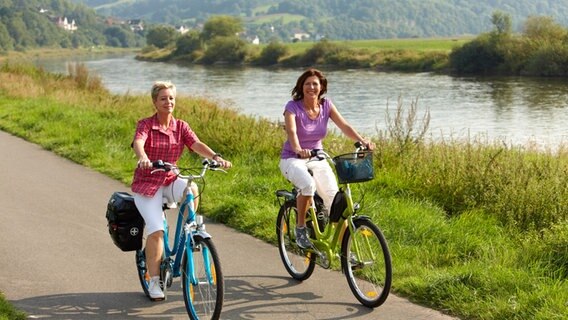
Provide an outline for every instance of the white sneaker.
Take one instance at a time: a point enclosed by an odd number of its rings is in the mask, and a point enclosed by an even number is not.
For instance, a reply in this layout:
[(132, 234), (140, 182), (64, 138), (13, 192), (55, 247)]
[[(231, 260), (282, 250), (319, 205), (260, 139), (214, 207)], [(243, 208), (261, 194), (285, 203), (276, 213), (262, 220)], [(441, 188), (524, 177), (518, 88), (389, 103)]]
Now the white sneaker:
[(160, 286), (160, 281), (159, 277), (152, 277), (150, 280), (148, 290), (149, 295), (151, 300), (161, 300), (165, 299), (165, 296)]
[(312, 244), (308, 238), (307, 230), (305, 226), (300, 228), (296, 227), (296, 244), (302, 249), (307, 249), (312, 247)]

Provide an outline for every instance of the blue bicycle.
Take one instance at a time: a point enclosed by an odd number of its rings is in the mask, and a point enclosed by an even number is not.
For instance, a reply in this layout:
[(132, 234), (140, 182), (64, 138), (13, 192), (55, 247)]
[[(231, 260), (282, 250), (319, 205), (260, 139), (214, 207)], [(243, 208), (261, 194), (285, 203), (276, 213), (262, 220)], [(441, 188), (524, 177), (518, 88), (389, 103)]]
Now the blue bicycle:
[[(173, 245), (170, 249), (168, 223), (164, 217), (164, 253), (160, 267), (160, 277), (162, 289), (167, 298), (167, 289), (172, 285), (173, 278), (181, 276), (181, 282), (185, 306), (191, 319), (219, 319), (224, 299), (224, 281), (219, 257), (210, 235), (206, 231), (202, 216), (193, 211), (195, 197), (191, 192), (186, 192), (186, 196), (180, 204)], [(188, 179), (187, 190), (195, 179), (203, 180), (206, 170), (225, 172), (217, 162), (204, 158), (200, 172), (196, 175), (190, 174), (185, 175), (180, 172), (189, 172), (191, 168), (180, 168), (170, 163), (159, 161), (152, 162), (156, 171), (175, 171), (180, 178)], [(144, 249), (136, 250), (136, 263), (140, 282), (145, 294), (149, 297), (148, 291), (150, 279), (147, 269)], [(164, 212), (178, 205), (164, 204)], [(187, 211), (187, 215), (183, 214)]]

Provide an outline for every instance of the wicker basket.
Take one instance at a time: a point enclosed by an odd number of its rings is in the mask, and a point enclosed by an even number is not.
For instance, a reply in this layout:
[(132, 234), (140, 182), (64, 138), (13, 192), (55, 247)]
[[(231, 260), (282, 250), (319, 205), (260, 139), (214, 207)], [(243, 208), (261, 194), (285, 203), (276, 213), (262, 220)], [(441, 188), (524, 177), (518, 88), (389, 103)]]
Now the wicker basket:
[(352, 153), (340, 155), (333, 158), (339, 183), (352, 183), (363, 182), (371, 180), (374, 178), (373, 156), (373, 152), (359, 152), (357, 153)]

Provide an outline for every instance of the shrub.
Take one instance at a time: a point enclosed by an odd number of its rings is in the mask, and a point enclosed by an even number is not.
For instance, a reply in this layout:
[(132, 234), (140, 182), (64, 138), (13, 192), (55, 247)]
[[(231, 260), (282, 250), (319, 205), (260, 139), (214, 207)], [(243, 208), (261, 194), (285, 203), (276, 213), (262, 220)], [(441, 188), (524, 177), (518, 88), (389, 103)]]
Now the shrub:
[(289, 48), (284, 44), (277, 42), (273, 41), (266, 46), (262, 51), (258, 60), (258, 64), (263, 65), (273, 65), (278, 63), (280, 59), (288, 54)]
[(485, 34), (458, 48), (453, 49), (450, 55), (450, 62), (452, 69), (458, 73), (481, 73), (481, 74), (494, 72), (500, 64), (504, 63), (504, 56), (497, 48), (495, 38), (488, 34)]
[(247, 54), (247, 45), (245, 41), (237, 37), (233, 36), (227, 37), (223, 36), (221, 37), (217, 37), (209, 42), (202, 58), (201, 61), (206, 64), (212, 64), (218, 62), (223, 62), (236, 64), (237, 63), (241, 63), (245, 61)]

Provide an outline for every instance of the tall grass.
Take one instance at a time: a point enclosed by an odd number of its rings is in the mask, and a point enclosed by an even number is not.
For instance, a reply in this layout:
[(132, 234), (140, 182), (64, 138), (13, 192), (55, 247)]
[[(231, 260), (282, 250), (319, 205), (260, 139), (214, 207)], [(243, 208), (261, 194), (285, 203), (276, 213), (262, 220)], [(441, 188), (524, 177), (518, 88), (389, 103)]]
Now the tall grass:
[[(373, 137), (378, 146), (375, 156), (377, 179), (353, 186), (354, 197), (362, 203), (363, 209), (384, 231), (392, 252), (394, 268), (394, 291), (419, 303), (468, 319), (564, 319), (568, 311), (568, 221), (567, 158), (565, 148), (547, 152), (512, 147), (476, 138), (466, 141), (450, 140), (433, 142), (427, 139), (428, 112), (419, 110), (417, 100), (406, 102), (400, 98), (387, 119), (389, 129)], [(95, 169), (129, 185), (136, 159), (129, 147), (137, 120), (153, 113), (149, 96), (113, 95), (103, 89), (89, 89), (83, 85), (85, 77), (52, 75), (30, 67), (5, 64), (0, 75), (0, 129), (25, 138), (76, 162)], [(244, 116), (229, 108), (219, 108), (220, 102), (188, 97), (178, 96), (175, 116), (187, 120), (200, 138), (234, 162), (228, 175), (210, 175), (201, 208), (207, 216), (271, 243), (275, 243), (274, 224), (278, 208), (273, 191), (290, 186), (277, 169), (278, 157), (285, 134), (281, 127), (268, 121)], [(332, 134), (324, 143), (331, 155), (351, 151), (351, 142)], [(180, 164), (198, 163), (195, 155), (186, 154)]]

